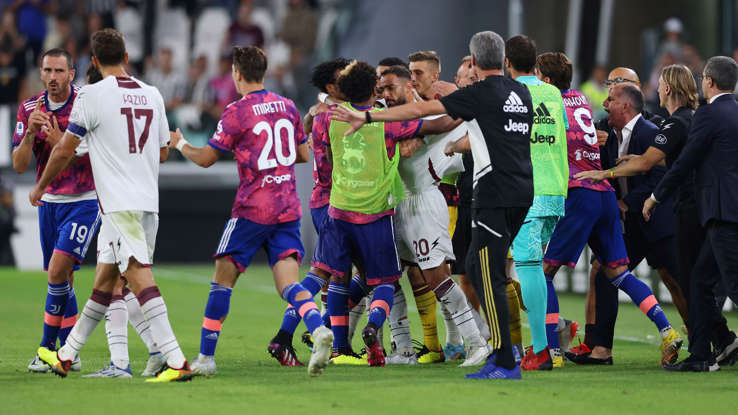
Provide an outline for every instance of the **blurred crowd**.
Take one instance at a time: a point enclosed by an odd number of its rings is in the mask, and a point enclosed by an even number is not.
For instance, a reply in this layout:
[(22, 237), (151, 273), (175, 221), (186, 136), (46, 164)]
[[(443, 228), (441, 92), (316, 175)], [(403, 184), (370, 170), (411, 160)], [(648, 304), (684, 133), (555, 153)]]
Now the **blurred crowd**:
[(38, 57), (43, 50), (56, 47), (65, 48), (73, 57), (76, 69), (75, 85), (83, 85), (90, 60), (89, 35), (102, 27), (114, 27), (125, 35), (129, 57), (129, 74), (157, 86), (163, 95), (172, 128), (181, 127), (196, 141), (204, 142), (212, 131), (225, 106), (239, 97), (231, 80), (231, 45), (255, 45), (264, 49), (269, 57), (269, 70), (265, 84), (271, 90), (296, 99), (312, 92), (307, 81), (300, 78), (300, 73), (308, 73), (315, 45), (322, 10), (329, 9), (338, 2), (330, 0), (151, 0), (0, 0), (1, 25), (0, 30), (0, 105), (14, 105), (44, 89), (38, 74)]

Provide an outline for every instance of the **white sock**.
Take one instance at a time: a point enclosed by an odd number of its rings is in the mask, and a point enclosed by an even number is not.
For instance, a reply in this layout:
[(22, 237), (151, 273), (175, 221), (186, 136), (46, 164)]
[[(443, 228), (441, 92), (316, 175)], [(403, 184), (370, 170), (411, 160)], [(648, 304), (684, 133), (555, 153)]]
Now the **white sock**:
[(78, 319), (68, 337), (66, 343), (58, 352), (59, 357), (63, 360), (73, 360), (77, 355), (79, 351), (84, 345), (98, 324), (104, 317), (108, 307), (93, 300), (89, 299), (79, 315)]
[(111, 302), (105, 315), (105, 326), (108, 344), (112, 363), (119, 368), (124, 369), (128, 367), (129, 363), (127, 332), (127, 320), (128, 314), (125, 299), (119, 298)]
[(168, 319), (167, 309), (163, 299), (160, 295), (156, 296), (141, 304), (141, 308), (150, 325), (151, 334), (163, 357), (169, 367), (178, 369), (183, 367), (185, 360), (186, 360), (179, 346)]
[(354, 335), (359, 321), (361, 318), (366, 308), (366, 303), (371, 300), (368, 295), (363, 298), (350, 310), (349, 315), (348, 336), (349, 344), (351, 344)]
[(132, 292), (128, 292), (125, 297), (126, 304), (128, 315), (128, 320), (133, 328), (134, 328), (145, 344), (150, 354), (158, 353), (158, 349), (151, 335), (150, 327), (148, 322), (144, 316), (137, 298)]
[[(438, 299), (445, 307), (451, 315), (453, 321), (461, 335), (468, 345), (473, 346), (479, 346), (485, 343), (484, 339), (481, 336), (465, 296), (460, 287), (449, 277), (447, 280), (443, 282), (434, 290)], [(440, 291), (442, 295), (438, 297)]]
[(407, 314), (407, 307), (406, 298), (401, 288), (399, 289), (395, 288), (393, 303), (388, 320), (388, 324), (390, 329), (392, 341), (397, 351), (402, 354), (413, 351), (409, 322)]
[(458, 346), (463, 344), (463, 340), (461, 335), (455, 323), (451, 314), (443, 303), (441, 303), (441, 308), (446, 328), (446, 343)]
[(470, 307), (473, 316), (482, 337), (487, 340), (491, 339), (490, 330), (486, 320), (478, 313), (476, 309)]

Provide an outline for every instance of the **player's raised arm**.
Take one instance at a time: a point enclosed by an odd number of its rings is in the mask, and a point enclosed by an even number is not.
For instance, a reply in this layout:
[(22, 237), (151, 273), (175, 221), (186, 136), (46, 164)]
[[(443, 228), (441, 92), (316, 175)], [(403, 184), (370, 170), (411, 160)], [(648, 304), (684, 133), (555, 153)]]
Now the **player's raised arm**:
[(76, 136), (68, 132), (66, 132), (59, 143), (53, 147), (50, 157), (41, 177), (36, 185), (32, 190), (29, 196), (29, 200), (33, 206), (39, 206), (43, 204), (40, 200), (44, 193), (46, 188), (53, 180), (75, 157), (75, 151), (81, 140)]
[(22, 110), (23, 104), (19, 110), (18, 121), (20, 126), (19, 131), (25, 128), (25, 132), (22, 136), (20, 143), (13, 149), (12, 156), (13, 168), (16, 173), (21, 173), (25, 172), (30, 164), (34, 139), (36, 134), (41, 127), (48, 122), (49, 118), (45, 112), (41, 111), (41, 106), (44, 99), (38, 98), (33, 112), (25, 120), (25, 115)]
[(331, 118), (334, 120), (350, 123), (351, 127), (344, 135), (349, 135), (359, 129), (368, 121), (402, 121), (418, 119), (430, 115), (445, 114), (446, 110), (439, 100), (432, 100), (396, 106), (383, 111), (375, 112), (360, 112), (351, 110), (343, 106), (337, 106), (333, 108)]
[(216, 162), (219, 157), (219, 151), (210, 146), (201, 147), (194, 147), (185, 140), (179, 128), (174, 132), (170, 132), (170, 139), (169, 148), (174, 148), (180, 151), (183, 156), (192, 161), (199, 166), (207, 168)]

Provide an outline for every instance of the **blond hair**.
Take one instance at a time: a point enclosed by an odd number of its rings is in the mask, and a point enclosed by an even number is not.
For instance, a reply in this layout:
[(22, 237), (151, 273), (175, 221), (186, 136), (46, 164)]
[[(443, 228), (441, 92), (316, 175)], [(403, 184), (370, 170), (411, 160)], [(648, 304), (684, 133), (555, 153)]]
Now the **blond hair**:
[(667, 66), (662, 69), (660, 77), (663, 81), (671, 90), (669, 95), (674, 102), (680, 106), (687, 106), (696, 109), (698, 105), (698, 96), (696, 82), (692, 73), (685, 65), (676, 64)]

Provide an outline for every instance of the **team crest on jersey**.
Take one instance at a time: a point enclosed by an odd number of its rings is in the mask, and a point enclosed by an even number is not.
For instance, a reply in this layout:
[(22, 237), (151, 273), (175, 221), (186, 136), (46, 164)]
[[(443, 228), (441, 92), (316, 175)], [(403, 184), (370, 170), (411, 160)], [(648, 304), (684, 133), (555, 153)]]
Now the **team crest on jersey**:
[(658, 134), (655, 138), (654, 141), (658, 144), (662, 145), (666, 144), (667, 140), (667, 138), (666, 136), (662, 134)]
[(17, 122), (16, 129), (16, 134), (19, 135), (23, 135), (24, 133), (24, 126), (22, 122)]
[(343, 138), (344, 152), (341, 160), (342, 166), (346, 169), (348, 173), (354, 175), (359, 173), (366, 168), (366, 161), (363, 152), (366, 147), (366, 139), (358, 132)]

